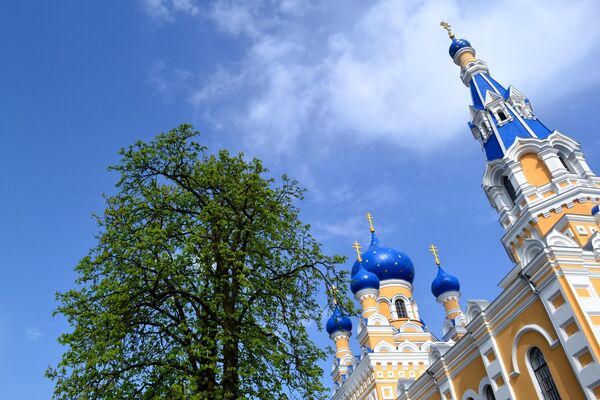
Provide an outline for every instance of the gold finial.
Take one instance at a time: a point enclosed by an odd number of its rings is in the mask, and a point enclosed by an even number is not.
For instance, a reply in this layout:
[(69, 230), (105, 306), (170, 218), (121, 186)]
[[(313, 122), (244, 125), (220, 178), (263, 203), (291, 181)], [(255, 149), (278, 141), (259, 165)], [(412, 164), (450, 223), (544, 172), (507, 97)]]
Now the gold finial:
[(430, 244), (432, 245), (429, 247), (430, 252), (434, 255), (436, 265), (439, 266), (440, 266), (440, 262), (438, 249), (434, 244)]
[(453, 33), (451, 29), (451, 27), (449, 23), (445, 21), (440, 22), (440, 24), (446, 31), (447, 29), (448, 34), (450, 39), (454, 39), (455, 35)]
[(361, 248), (360, 243), (359, 245), (358, 241), (355, 241), (353, 245), (353, 247), (355, 250), (357, 254), (357, 258), (359, 262), (362, 262), (362, 257), (360, 252)]
[(366, 217), (366, 218), (369, 223), (370, 228), (370, 232), (375, 232), (375, 228), (374, 227), (372, 214), (369, 212), (367, 212)]

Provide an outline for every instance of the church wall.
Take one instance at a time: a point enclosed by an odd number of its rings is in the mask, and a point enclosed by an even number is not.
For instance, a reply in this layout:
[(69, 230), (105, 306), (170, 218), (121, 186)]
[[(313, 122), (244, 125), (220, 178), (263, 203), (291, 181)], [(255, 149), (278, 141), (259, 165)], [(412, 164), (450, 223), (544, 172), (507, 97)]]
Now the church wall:
[(593, 207), (594, 203), (590, 202), (586, 202), (582, 203), (578, 200), (573, 200), (573, 207), (567, 209), (568, 211), (563, 210), (563, 212), (557, 214), (555, 210), (549, 211), (549, 216), (545, 217), (542, 213), (539, 217), (538, 221), (534, 225), (541, 236), (545, 236), (554, 226), (559, 219), (567, 213), (569, 214), (590, 215)]
[(450, 370), (452, 382), (457, 396), (460, 400), (465, 392), (469, 390), (478, 391), (478, 386), (482, 379), (486, 377), (486, 370), (478, 350), (477, 348), (470, 348), (468, 354), (464, 354), (458, 359), (463, 362), (466, 359), (472, 359), (467, 366), (459, 370), (455, 368)]
[[(537, 399), (537, 393), (526, 364), (526, 354), (532, 347), (537, 346), (542, 350), (561, 395), (566, 392), (567, 388), (573, 387), (570, 393), (579, 395), (584, 398), (576, 378), (563, 350), (559, 345), (552, 350), (545, 338), (537, 332), (527, 332), (521, 337), (517, 346), (517, 357), (520, 374), (510, 379), (510, 383), (515, 393), (519, 393), (519, 397)], [(540, 300), (536, 300), (517, 316), (512, 315), (515, 319), (500, 332), (495, 333), (496, 340), (503, 359), (507, 361), (507, 367), (512, 364), (512, 352), (516, 336), (520, 329), (527, 325), (535, 325), (549, 334), (553, 340), (557, 340), (557, 334)], [(566, 394), (564, 398), (570, 398)], [(492, 376), (490, 380), (495, 380)], [(509, 374), (513, 371), (508, 370)]]

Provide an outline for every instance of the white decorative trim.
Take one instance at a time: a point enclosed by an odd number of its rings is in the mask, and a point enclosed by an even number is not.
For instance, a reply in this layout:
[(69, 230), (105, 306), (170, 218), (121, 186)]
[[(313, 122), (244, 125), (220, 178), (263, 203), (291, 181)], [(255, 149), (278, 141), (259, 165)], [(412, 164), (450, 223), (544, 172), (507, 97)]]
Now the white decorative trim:
[(382, 350), (386, 350), (389, 352), (396, 352), (397, 350), (393, 345), (388, 342), (384, 340), (382, 340), (374, 347), (373, 352), (378, 353), (384, 351)]
[(478, 393), (479, 391), (479, 398), (484, 399), (486, 399), (484, 391), (484, 388), (489, 385), (492, 389), (493, 390), (494, 390), (493, 386), (490, 381), (488, 377), (487, 376), (482, 378), (479, 384)]
[(551, 232), (547, 234), (545, 239), (548, 246), (570, 247), (574, 247), (576, 248), (580, 247), (576, 242), (567, 236), (561, 233), (556, 230), (552, 230)]
[(355, 293), (355, 295), (354, 295), (356, 299), (362, 302), (363, 298), (366, 297), (371, 297), (376, 298), (379, 294), (379, 290), (375, 288), (364, 288)]
[(545, 338), (552, 350), (559, 345), (558, 339), (553, 339), (547, 331), (543, 328), (536, 324), (529, 324), (522, 327), (517, 333), (514, 340), (512, 348), (511, 357), (512, 371), (510, 375), (511, 377), (515, 377), (519, 375), (520, 371), (518, 366), (517, 353), (517, 349), (519, 342), (523, 335), (529, 332), (536, 332)]
[(379, 313), (375, 313), (368, 317), (367, 321), (367, 325), (369, 326), (373, 326), (377, 325), (377, 322), (379, 322), (381, 326), (388, 326), (390, 325), (388, 319), (384, 316)]
[(406, 340), (400, 344), (397, 349), (398, 351), (403, 352), (404, 352), (404, 350), (408, 348), (409, 349), (413, 352), (417, 352), (421, 351), (417, 345), (407, 340)]
[(545, 245), (540, 240), (534, 239), (525, 239), (524, 244), (522, 248), (518, 250), (519, 256), (520, 261), (523, 268), (526, 266), (541, 253), (544, 251)]
[(471, 389), (469, 389), (465, 391), (461, 399), (462, 400), (467, 400), (468, 398), (477, 399), (479, 398), (478, 394), (474, 391)]
[(334, 331), (334, 332), (330, 334), (330, 338), (335, 341), (339, 340), (340, 338), (343, 339), (349, 339), (350, 336), (351, 338), (352, 332), (350, 331), (337, 330), (339, 331)]

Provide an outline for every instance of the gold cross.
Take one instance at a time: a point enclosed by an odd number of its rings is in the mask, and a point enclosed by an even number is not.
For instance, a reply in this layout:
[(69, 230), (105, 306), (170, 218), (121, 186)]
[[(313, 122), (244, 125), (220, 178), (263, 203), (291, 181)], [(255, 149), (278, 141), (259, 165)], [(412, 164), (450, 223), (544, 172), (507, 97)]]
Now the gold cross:
[(429, 247), (430, 252), (434, 255), (436, 265), (440, 266), (440, 261), (439, 256), (438, 249), (434, 244), (430, 244), (432, 245)]
[(452, 39), (455, 37), (455, 36), (452, 31), (449, 23), (445, 21), (443, 21), (439, 23), (446, 31), (447, 29), (448, 34), (451, 40)]
[(361, 252), (360, 254), (361, 247), (360, 245), (356, 240), (353, 245), (353, 247), (355, 250), (357, 254), (357, 258), (359, 262), (362, 262)]
[(336, 305), (337, 305), (336, 292), (337, 289), (336, 286), (332, 286), (331, 289), (331, 295), (333, 300), (333, 304)]
[(369, 223), (370, 228), (370, 232), (375, 232), (375, 228), (374, 227), (372, 214), (369, 212), (367, 212), (366, 217), (366, 218)]

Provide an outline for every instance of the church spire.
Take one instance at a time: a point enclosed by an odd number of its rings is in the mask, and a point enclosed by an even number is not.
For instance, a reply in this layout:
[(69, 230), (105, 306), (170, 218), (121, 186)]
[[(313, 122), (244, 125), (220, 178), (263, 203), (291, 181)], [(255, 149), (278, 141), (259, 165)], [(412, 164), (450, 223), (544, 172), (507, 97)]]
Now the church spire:
[(519, 138), (536, 138), (545, 139), (552, 133), (533, 113), (531, 105), (528, 98), (512, 86), (506, 88), (491, 77), (486, 63), (476, 58), (476, 53), (470, 42), (464, 39), (457, 39), (450, 29), (450, 24), (443, 22), (439, 24), (449, 32), (451, 42), (449, 53), (455, 63), (462, 68), (460, 75), (463, 82), (470, 90), (472, 101), (470, 108), (471, 120), (468, 124), (472, 133), (482, 146), (488, 161), (502, 158), (515, 141)]

